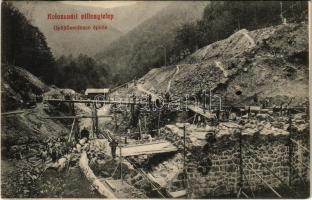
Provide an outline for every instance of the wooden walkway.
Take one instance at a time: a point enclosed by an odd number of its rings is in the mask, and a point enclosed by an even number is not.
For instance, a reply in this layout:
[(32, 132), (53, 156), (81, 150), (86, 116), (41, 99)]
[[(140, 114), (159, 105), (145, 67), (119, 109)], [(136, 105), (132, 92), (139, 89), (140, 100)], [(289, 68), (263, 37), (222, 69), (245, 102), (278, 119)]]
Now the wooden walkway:
[[(176, 146), (167, 141), (157, 141), (159, 142), (154, 142), (143, 144), (138, 144), (127, 146), (121, 147), (121, 153), (122, 157), (132, 156), (139, 155), (143, 155), (156, 154), (160, 153), (173, 152), (178, 150)], [(119, 156), (120, 155), (120, 151), (117, 150), (116, 154)]]
[(213, 114), (207, 110), (204, 112), (205, 111), (201, 108), (197, 106), (189, 105), (188, 104), (188, 109), (189, 109), (194, 112), (201, 115), (202, 116), (203, 116), (209, 119), (215, 118), (216, 116), (217, 115)]

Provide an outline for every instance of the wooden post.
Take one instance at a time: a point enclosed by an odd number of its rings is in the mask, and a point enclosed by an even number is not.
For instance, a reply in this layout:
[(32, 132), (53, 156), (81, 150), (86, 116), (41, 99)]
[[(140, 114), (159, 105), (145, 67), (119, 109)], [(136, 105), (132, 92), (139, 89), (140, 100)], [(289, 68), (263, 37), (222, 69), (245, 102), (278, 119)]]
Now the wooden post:
[(203, 94), (204, 96), (203, 108), (204, 114), (206, 111), (206, 91), (205, 89)]
[(183, 161), (184, 171), (185, 169), (185, 164), (186, 150), (186, 127), (184, 124), (184, 130), (183, 135), (184, 137), (183, 142), (184, 146), (183, 151)]
[(117, 115), (115, 111), (115, 109), (113, 112), (115, 125), (115, 130), (117, 130)]
[(92, 105), (92, 112), (91, 110), (92, 114), (92, 137), (90, 137), (94, 139), (96, 136), (97, 132), (97, 128), (96, 115), (97, 115), (96, 112), (96, 106), (94, 102)]
[(288, 157), (289, 156), (288, 160), (289, 164), (289, 176), (288, 185), (291, 186), (292, 182), (292, 158), (293, 154), (292, 145), (292, 136), (291, 132), (292, 134), (291, 128), (292, 130), (292, 121), (290, 115), (289, 116), (289, 136), (288, 147), (289, 153)]
[(97, 138), (97, 137), (99, 133), (98, 120), (98, 118), (96, 104), (94, 104), (94, 113), (95, 121), (94, 119), (95, 125), (95, 137), (93, 138)]
[(71, 129), (68, 140), (68, 142), (71, 142), (71, 138), (73, 133), (75, 134), (75, 128), (74, 130), (75, 126), (76, 118), (74, 118)]
[(95, 117), (96, 121), (96, 139), (99, 133), (99, 128), (98, 117), (97, 110), (95, 110), (96, 119)]
[(239, 132), (239, 167), (240, 175), (239, 186), (241, 190), (243, 187), (243, 164), (242, 149), (242, 133), (240, 129)]
[(141, 122), (140, 117), (138, 122), (139, 126), (139, 136), (140, 140), (142, 140), (142, 136), (141, 127)]
[(160, 119), (161, 111), (159, 109), (158, 118), (158, 128), (157, 126), (158, 132), (158, 137), (160, 134)]
[(120, 145), (120, 175), (121, 181), (123, 184), (123, 180), (122, 167), (122, 149)]
[(144, 129), (147, 130), (146, 121), (146, 115), (144, 115)]
[(183, 168), (184, 178), (184, 182), (185, 186), (187, 186), (186, 181), (187, 181), (186, 166), (185, 157), (186, 159), (186, 127), (184, 124), (183, 134), (184, 138), (183, 139)]
[(209, 100), (209, 111), (211, 112), (212, 96), (212, 89), (210, 89)]

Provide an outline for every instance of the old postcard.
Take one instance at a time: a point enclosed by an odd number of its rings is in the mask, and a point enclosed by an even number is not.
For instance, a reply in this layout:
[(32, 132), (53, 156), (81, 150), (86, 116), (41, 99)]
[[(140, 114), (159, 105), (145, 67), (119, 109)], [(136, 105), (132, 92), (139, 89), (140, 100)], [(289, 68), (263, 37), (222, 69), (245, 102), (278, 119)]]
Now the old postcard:
[(164, 198), (240, 198), (310, 198), (310, 145), (309, 60), (309, 36), (311, 29), (311, 2), (305, 1), (2, 1), (1, 9), (1, 198), (123, 198), (135, 199)]

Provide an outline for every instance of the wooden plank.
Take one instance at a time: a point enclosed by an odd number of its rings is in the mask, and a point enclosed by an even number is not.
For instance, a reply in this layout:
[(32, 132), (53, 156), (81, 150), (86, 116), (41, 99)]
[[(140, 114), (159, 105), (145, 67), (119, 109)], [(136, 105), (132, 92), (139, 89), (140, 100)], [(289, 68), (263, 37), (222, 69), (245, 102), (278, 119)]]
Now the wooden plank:
[(249, 166), (249, 164), (246, 164), (246, 165), (259, 179), (270, 189), (272, 189), (270, 190), (274, 192), (272, 193), (275, 193), (279, 198), (283, 198), (282, 197), (275, 189), (274, 191), (274, 188), (265, 181), (256, 171)]
[[(127, 146), (121, 147), (122, 149), (122, 156), (127, 157), (125, 156), (144, 155), (153, 154), (169, 152), (177, 151), (177, 147), (176, 147), (169, 142), (165, 141), (167, 142), (152, 143), (136, 145), (131, 146)], [(119, 154), (117, 151), (117, 155), (119, 156)]]
[(122, 183), (121, 179), (113, 180), (115, 179), (108, 180), (110, 179), (103, 179), (103, 181), (104, 181), (114, 190), (120, 190), (124, 188), (132, 188), (129, 184), (124, 181)]
[[(88, 116), (82, 115), (78, 115), (76, 116), (62, 116), (46, 117), (41, 117), (44, 119), (72, 119), (87, 118), (97, 118), (94, 116)], [(100, 118), (104, 118), (106, 117), (111, 118), (114, 116), (110, 115), (99, 115), (96, 117)]]
[[(135, 103), (132, 101), (133, 102), (129, 101), (120, 101), (112, 100), (114, 101), (106, 100), (72, 100), (56, 99), (45, 99), (44, 102), (62, 102), (66, 103), (64, 102), (70, 103), (68, 102), (73, 103), (95, 103), (112, 104), (137, 104), (139, 103)], [(145, 103), (140, 103), (143, 104)], [(147, 104), (146, 102), (145, 104)]]
[(186, 196), (187, 193), (186, 190), (182, 190), (180, 191), (170, 192), (170, 193), (172, 197), (173, 198), (177, 198)]
[(68, 140), (69, 143), (71, 140), (72, 135), (74, 127), (76, 120), (77, 119), (74, 119), (72, 124), (71, 129)]
[(14, 111), (10, 112), (6, 112), (0, 114), (3, 116), (6, 116), (20, 114), (24, 113), (24, 111)]
[(214, 118), (215, 118), (215, 114), (213, 114), (207, 110), (208, 111), (204, 112), (203, 109), (197, 106), (194, 106), (188, 105), (187, 108), (198, 114), (199, 114), (209, 119)]
[(307, 148), (303, 146), (293, 139), (289, 139), (294, 143), (298, 145), (298, 147), (299, 147), (304, 150), (308, 152), (310, 152)]

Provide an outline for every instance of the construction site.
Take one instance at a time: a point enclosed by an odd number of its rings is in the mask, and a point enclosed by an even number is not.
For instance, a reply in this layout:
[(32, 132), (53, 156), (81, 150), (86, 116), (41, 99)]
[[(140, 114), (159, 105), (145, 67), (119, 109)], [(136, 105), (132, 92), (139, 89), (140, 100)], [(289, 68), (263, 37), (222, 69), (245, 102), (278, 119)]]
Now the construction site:
[[(303, 198), (309, 197), (310, 171), (309, 101), (308, 97), (307, 24), (288, 23), (251, 31), (244, 29), (238, 31), (229, 37), (202, 48), (187, 57), (177, 64), (153, 69), (142, 77), (114, 88), (89, 88), (83, 94), (70, 89), (63, 89), (46, 85), (36, 77), (25, 70), (14, 66), (6, 66), (2, 73), (2, 108), (9, 108), (1, 115), (2, 167), (2, 196), (7, 197), (37, 198), (41, 197), (84, 198)], [(24, 94), (31, 96), (34, 101), (27, 100), (25, 108), (18, 107)]]

